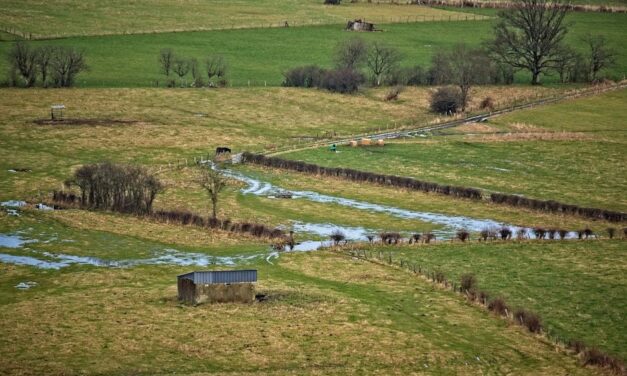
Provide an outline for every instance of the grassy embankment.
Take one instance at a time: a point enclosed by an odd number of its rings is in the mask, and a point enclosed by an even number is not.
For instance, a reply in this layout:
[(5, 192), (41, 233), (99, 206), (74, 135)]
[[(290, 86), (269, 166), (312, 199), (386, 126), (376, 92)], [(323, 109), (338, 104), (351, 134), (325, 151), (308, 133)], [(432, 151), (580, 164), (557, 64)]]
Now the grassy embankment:
[(522, 307), (537, 312), (543, 318), (545, 329), (553, 336), (562, 340), (582, 340), (589, 346), (595, 346), (624, 360), (627, 356), (625, 344), (627, 328), (622, 317), (627, 307), (626, 291), (627, 285), (624, 276), (627, 271), (624, 240), (582, 241), (511, 242), (489, 244), (477, 243), (473, 240), (470, 244), (449, 243), (432, 246), (375, 247), (373, 251), (391, 252), (395, 261), (404, 260), (430, 272), (442, 271), (450, 281), (459, 284), (461, 275), (471, 273), (477, 277), (479, 289), (489, 292), (492, 297), (502, 297), (512, 309)]
[[(262, 85), (280, 86), (283, 78), (282, 73), (291, 67), (309, 64), (331, 67), (333, 50), (338, 42), (355, 36), (355, 33), (344, 32), (339, 25), (309, 27), (213, 31), (69, 38), (46, 41), (34, 41), (33, 45), (45, 44), (74, 46), (85, 50), (90, 70), (80, 75), (76, 85), (83, 87), (153, 87), (158, 80), (162, 87), (166, 77), (160, 74), (157, 59), (159, 51), (164, 48), (172, 48), (181, 56), (198, 58), (202, 62), (208, 54), (222, 54), (229, 62), (229, 78), (233, 86)], [(420, 65), (427, 68), (434, 51), (453, 47), (456, 43), (465, 43), (476, 46), (489, 37), (494, 19), (480, 21), (425, 22), (381, 25), (385, 32), (369, 33), (359, 33), (359, 36), (369, 41), (381, 41), (399, 49), (404, 56), (403, 65)], [(619, 51), (618, 64), (609, 72), (612, 77), (622, 78), (627, 70), (627, 64), (621, 42), (627, 31), (627, 14), (576, 13), (568, 15), (567, 20), (572, 26), (566, 41), (583, 52), (582, 36), (591, 31), (606, 36), (610, 44)], [(4, 41), (0, 45), (0, 56), (5, 55), (13, 43)], [(517, 77), (518, 82), (525, 83), (529, 81), (527, 74), (522, 72)], [(5, 72), (8, 66), (4, 57), (0, 62), (0, 71)], [(543, 77), (547, 83), (556, 83), (557, 77)], [(392, 6), (399, 9), (415, 9), (407, 6)]]
[(627, 89), (589, 98), (571, 100), (557, 104), (518, 112), (493, 119), (486, 123), (463, 126), (430, 137), (389, 142), (384, 148), (373, 147), (359, 148), (342, 147), (339, 154), (333, 154), (324, 149), (315, 149), (283, 154), (284, 158), (296, 159), (328, 166), (336, 166), (415, 177), (420, 179), (442, 183), (483, 188), (490, 190), (520, 194), (535, 198), (555, 200), (580, 205), (627, 211), (623, 189), (627, 183), (624, 163), (625, 159), (627, 122), (623, 108), (627, 98)]

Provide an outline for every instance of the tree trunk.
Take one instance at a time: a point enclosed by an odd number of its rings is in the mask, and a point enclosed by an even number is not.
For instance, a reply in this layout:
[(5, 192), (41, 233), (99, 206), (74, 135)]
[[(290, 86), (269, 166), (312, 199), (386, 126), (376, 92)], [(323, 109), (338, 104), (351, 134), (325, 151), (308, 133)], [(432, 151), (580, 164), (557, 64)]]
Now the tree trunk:
[(539, 79), (540, 72), (534, 71), (532, 73), (532, 80), (531, 84), (534, 85), (538, 85), (540, 84)]

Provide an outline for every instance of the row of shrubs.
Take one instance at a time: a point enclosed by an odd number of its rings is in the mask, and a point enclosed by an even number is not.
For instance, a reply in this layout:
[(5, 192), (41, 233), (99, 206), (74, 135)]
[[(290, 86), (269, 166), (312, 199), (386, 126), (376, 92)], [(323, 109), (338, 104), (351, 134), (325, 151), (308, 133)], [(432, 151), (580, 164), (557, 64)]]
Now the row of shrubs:
[[(274, 239), (286, 239), (287, 237), (283, 231), (277, 228), (272, 228), (262, 224), (250, 222), (235, 222), (229, 219), (222, 219), (202, 216), (188, 211), (180, 210), (158, 210), (150, 213), (145, 213), (147, 217), (164, 223), (186, 225), (190, 225), (214, 229), (219, 229), (235, 233), (244, 233), (256, 237)], [(52, 197), (54, 204), (61, 205), (64, 207), (84, 208), (79, 197), (73, 193), (61, 191), (54, 191)]]
[[(532, 333), (540, 333), (543, 327), (541, 319), (539, 315), (531, 311), (520, 308), (512, 310), (503, 298), (499, 297), (493, 298), (485, 291), (478, 289), (477, 278), (472, 274), (463, 274), (461, 278), (459, 292), (463, 293), (471, 301), (477, 302), (483, 305), (489, 310), (496, 314), (507, 318), (511, 318), (517, 323), (525, 327)], [(625, 367), (622, 361), (606, 354), (595, 348), (589, 348), (583, 342), (571, 340), (566, 343), (567, 347), (575, 352), (575, 354), (580, 356), (584, 365), (593, 365), (608, 369), (619, 374), (624, 374)], [(436, 271), (434, 280), (440, 283), (446, 283), (443, 273)]]
[[(478, 281), (474, 274), (463, 274), (460, 279), (460, 283), (459, 287), (455, 284), (449, 282), (443, 272), (439, 270), (430, 273), (420, 267), (416, 270), (416, 265), (413, 265), (413, 272), (422, 274), (434, 282), (445, 285), (447, 287), (452, 286), (453, 290), (465, 295), (468, 300), (484, 305), (488, 310), (503, 317), (511, 319), (516, 323), (526, 328), (532, 333), (541, 333), (543, 329), (542, 319), (537, 313), (523, 308), (518, 308), (512, 309), (501, 296), (492, 298), (489, 293), (478, 288)], [(586, 346), (582, 341), (569, 340), (565, 345), (578, 356), (579, 356), (584, 366), (591, 365), (608, 369), (613, 372), (621, 375), (625, 373), (625, 365), (621, 360), (604, 353), (598, 349)], [(412, 265), (401, 260), (399, 266), (412, 269)], [(391, 254), (387, 262), (391, 264), (392, 262)]]
[(523, 207), (541, 211), (545, 211), (555, 213), (572, 214), (584, 217), (602, 219), (614, 222), (627, 221), (627, 213), (613, 211), (602, 209), (581, 207), (576, 205), (566, 204), (551, 200), (538, 200), (515, 195), (499, 193), (491, 193), (490, 200), (495, 203), (519, 207)]
[(274, 157), (267, 157), (263, 155), (244, 152), (242, 161), (246, 162), (269, 167), (285, 169), (299, 172), (336, 177), (341, 177), (352, 181), (367, 182), (427, 192), (434, 192), (457, 197), (475, 199), (481, 199), (482, 195), (480, 190), (472, 188), (459, 187), (446, 185), (441, 185), (437, 183), (421, 181), (416, 179), (391, 175), (387, 175), (361, 171), (347, 168), (341, 168), (325, 167), (300, 161), (287, 160)]
[(365, 76), (357, 70), (347, 68), (331, 69), (324, 69), (315, 65), (299, 67), (293, 68), (284, 73), (284, 79), (283, 86), (290, 87), (318, 88), (340, 93), (352, 93), (357, 91), (360, 85), (366, 82)]
[[(312, 174), (339, 177), (354, 181), (366, 182), (428, 192), (433, 192), (462, 198), (479, 199), (483, 197), (480, 189), (445, 185), (432, 182), (427, 182), (407, 177), (380, 174), (347, 168), (331, 167), (326, 167), (299, 161), (289, 160), (245, 152), (243, 156), (243, 161), (248, 163)], [(491, 193), (490, 200), (495, 203), (514, 206), (555, 213), (578, 215), (587, 218), (602, 219), (613, 222), (627, 221), (627, 213), (612, 211), (603, 209), (582, 207), (550, 200), (545, 201), (514, 195), (499, 193)]]

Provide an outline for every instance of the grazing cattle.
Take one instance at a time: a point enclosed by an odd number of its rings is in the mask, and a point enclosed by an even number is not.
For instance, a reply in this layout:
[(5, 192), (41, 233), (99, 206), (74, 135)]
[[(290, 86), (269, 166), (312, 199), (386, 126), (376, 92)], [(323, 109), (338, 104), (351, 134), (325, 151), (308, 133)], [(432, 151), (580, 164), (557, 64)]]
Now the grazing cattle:
[(216, 155), (219, 154), (227, 153), (231, 153), (231, 149), (227, 147), (217, 147), (216, 150)]

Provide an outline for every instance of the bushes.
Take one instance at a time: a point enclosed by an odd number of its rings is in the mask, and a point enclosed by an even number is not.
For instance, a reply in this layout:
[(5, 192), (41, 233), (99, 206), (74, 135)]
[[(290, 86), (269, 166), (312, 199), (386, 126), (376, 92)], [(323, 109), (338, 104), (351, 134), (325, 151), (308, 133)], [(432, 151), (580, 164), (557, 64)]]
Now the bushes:
[(508, 314), (509, 308), (505, 302), (503, 298), (495, 298), (488, 303), (487, 308), (491, 311), (495, 313), (503, 316), (507, 316)]
[(345, 240), (346, 238), (345, 234), (339, 230), (335, 230), (330, 236), (330, 239), (333, 241), (336, 246), (340, 244), (340, 242)]
[(436, 183), (420, 181), (412, 178), (393, 176), (342, 168), (324, 167), (299, 161), (288, 160), (245, 152), (242, 157), (242, 161), (259, 165), (318, 175), (322, 175), (342, 178), (353, 181), (373, 183), (426, 192), (433, 192), (462, 198), (481, 199), (482, 195), (480, 190), (472, 188), (458, 187), (444, 185), (440, 185)]
[(511, 206), (522, 207), (543, 211), (566, 214), (577, 215), (584, 217), (602, 219), (613, 222), (621, 222), (627, 220), (627, 213), (611, 211), (602, 209), (581, 207), (574, 205), (566, 204), (550, 200), (545, 201), (527, 198), (517, 195), (513, 195), (498, 193), (493, 193), (489, 196), (492, 202), (500, 204), (506, 204)]
[(283, 86), (292, 87), (303, 87), (305, 88), (318, 87), (320, 83), (324, 70), (316, 65), (308, 65), (310, 66), (305, 66), (293, 68), (289, 70), (284, 73), (284, 77)]
[(292, 68), (284, 73), (284, 77), (283, 86), (290, 87), (303, 87), (308, 88), (315, 87), (328, 90), (333, 92), (344, 93), (352, 93), (357, 91), (360, 85), (365, 82), (365, 77), (360, 73), (352, 69), (338, 69), (326, 70), (314, 65)]
[(542, 325), (540, 317), (536, 314), (532, 312), (522, 309), (517, 309), (514, 314), (515, 320), (521, 325), (526, 327), (530, 332), (534, 333), (538, 333), (542, 330)]
[(73, 178), (65, 184), (77, 186), (80, 190), (80, 202), (81, 206), (95, 209), (116, 211), (126, 213), (143, 214), (150, 213), (152, 209), (152, 204), (156, 196), (162, 189), (162, 185), (156, 177), (148, 173), (146, 169), (136, 166), (118, 165), (107, 162), (98, 164), (84, 165), (75, 172)]
[(456, 238), (460, 240), (461, 242), (465, 242), (465, 241), (470, 239), (470, 233), (465, 229), (461, 229), (456, 232)]
[(443, 87), (437, 89), (432, 93), (430, 101), (430, 107), (431, 111), (438, 113), (449, 115), (457, 112), (462, 106), (462, 102), (460, 90), (458, 88), (450, 87)]
[(460, 287), (462, 292), (464, 292), (472, 290), (477, 286), (477, 280), (474, 274), (463, 274), (461, 277), (461, 283)]

